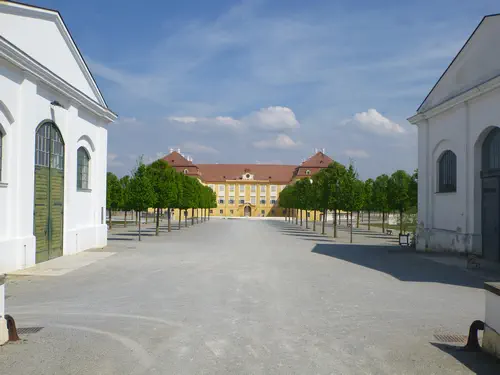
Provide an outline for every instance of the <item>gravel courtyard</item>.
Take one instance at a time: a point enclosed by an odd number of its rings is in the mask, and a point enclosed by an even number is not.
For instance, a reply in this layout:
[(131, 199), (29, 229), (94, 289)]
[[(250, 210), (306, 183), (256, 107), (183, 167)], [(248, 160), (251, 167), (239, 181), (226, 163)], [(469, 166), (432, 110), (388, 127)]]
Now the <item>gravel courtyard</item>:
[(394, 247), (367, 245), (380, 242), (375, 234), (365, 234), (361, 245), (334, 243), (331, 239), (282, 221), (213, 220), (202, 224), (154, 237), (149, 228), (141, 243), (137, 242), (133, 227), (113, 232), (107, 248), (101, 251), (116, 253), (60, 276), (10, 276), (7, 286), (7, 312), (15, 317), (18, 327), (44, 327), (40, 332), (22, 335), (24, 341), (0, 347), (0, 374), (341, 374), (500, 374), (500, 364), (485, 355), (457, 351), (458, 343), (444, 343), (433, 335), (466, 335), (471, 321), (484, 318), (483, 280), (469, 272)]

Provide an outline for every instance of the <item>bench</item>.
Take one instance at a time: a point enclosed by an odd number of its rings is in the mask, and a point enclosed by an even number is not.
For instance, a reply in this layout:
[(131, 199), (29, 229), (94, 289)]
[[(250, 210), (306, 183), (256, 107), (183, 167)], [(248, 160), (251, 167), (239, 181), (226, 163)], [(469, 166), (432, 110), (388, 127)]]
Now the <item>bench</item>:
[(386, 229), (386, 233), (389, 235), (392, 235), (393, 232), (392, 229)]

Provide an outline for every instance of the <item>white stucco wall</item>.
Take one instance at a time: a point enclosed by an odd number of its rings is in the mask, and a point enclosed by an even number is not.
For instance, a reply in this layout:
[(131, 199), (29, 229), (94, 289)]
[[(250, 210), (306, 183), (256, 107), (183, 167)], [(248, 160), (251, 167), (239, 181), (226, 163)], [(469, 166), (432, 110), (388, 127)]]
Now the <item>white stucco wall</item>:
[[(418, 160), (419, 176), (419, 203), (417, 248), (422, 249), (482, 253), (481, 236), (481, 149), (483, 141), (491, 129), (500, 125), (500, 88), (460, 104), (433, 117), (418, 122), (419, 154)], [(437, 193), (438, 169), (437, 160), (444, 150), (452, 150), (457, 156), (457, 191), (452, 193)]]
[[(101, 220), (101, 208), (105, 206), (107, 139), (107, 133), (104, 120), (98, 118), (82, 107), (78, 108), (70, 99), (48, 88), (45, 84), (4, 61), (0, 57), (0, 98), (4, 104), (0, 106), (0, 122), (5, 131), (3, 157), (3, 174), (0, 189), (0, 266), (0, 273), (31, 266), (35, 263), (35, 238), (33, 234), (34, 194), (34, 157), (36, 128), (43, 120), (53, 120), (59, 128), (65, 143), (65, 166), (64, 227), (63, 254), (69, 254), (95, 247), (102, 247), (106, 245), (106, 225)], [(91, 183), (91, 191), (77, 191), (76, 187), (77, 149), (80, 145), (86, 147), (91, 157), (90, 175)], [(54, 107), (52, 113), (50, 103), (54, 100), (60, 102), (65, 108)], [(6, 114), (8, 110), (12, 116), (14, 121), (9, 122)]]

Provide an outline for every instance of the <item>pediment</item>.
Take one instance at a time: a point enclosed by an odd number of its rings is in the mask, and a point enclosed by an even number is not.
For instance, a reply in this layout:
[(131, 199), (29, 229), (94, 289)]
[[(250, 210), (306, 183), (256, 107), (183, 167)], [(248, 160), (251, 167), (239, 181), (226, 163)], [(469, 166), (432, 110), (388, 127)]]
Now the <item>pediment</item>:
[(81, 54), (73, 40), (60, 15), (57, 11), (11, 2), (0, 2), (0, 35), (13, 45), (90, 98), (102, 106), (108, 108)]
[(500, 15), (485, 16), (481, 22), (438, 81), (417, 111), (423, 113), (475, 87), (500, 75)]

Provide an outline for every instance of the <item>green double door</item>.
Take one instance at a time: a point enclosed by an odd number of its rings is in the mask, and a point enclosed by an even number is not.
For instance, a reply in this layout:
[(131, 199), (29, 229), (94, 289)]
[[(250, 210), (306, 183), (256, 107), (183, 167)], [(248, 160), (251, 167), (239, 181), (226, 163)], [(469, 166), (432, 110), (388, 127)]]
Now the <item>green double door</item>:
[(46, 261), (63, 255), (63, 229), (64, 207), (64, 144), (60, 133), (55, 124), (48, 122), (41, 125), (38, 129), (36, 134), (35, 157), (34, 232), (36, 239), (36, 263)]

